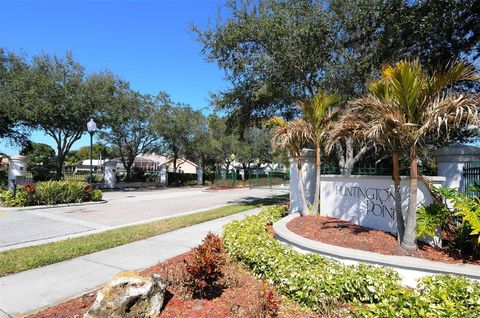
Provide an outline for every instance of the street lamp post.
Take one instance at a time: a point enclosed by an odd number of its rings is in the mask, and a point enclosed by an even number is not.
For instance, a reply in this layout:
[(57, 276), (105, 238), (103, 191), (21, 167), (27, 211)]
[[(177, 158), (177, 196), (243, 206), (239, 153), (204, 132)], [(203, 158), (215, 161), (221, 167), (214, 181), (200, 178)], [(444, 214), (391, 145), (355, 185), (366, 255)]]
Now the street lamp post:
[(92, 161), (93, 157), (93, 136), (97, 129), (97, 126), (93, 119), (91, 118), (89, 122), (87, 124), (87, 130), (90, 135), (90, 174), (89, 183), (93, 183), (93, 175), (92, 171), (93, 165)]
[(256, 183), (258, 187), (258, 181), (259, 183), (258, 177), (259, 179), (258, 175), (260, 162), (260, 159), (257, 158), (256, 161)]
[[(230, 157), (230, 158), (232, 162), (233, 171), (232, 172), (232, 176), (233, 188), (235, 188), (236, 184), (236, 168), (234, 164), (235, 162), (236, 157), (234, 153), (232, 153)], [(227, 172), (228, 174), (228, 171)]]

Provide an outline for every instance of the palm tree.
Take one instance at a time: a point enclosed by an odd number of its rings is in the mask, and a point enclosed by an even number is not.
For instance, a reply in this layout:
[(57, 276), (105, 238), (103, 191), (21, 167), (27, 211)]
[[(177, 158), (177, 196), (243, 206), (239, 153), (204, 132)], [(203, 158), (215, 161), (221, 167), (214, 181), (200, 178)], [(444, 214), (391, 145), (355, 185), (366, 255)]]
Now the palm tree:
[(398, 153), (403, 145), (409, 149), (410, 167), (410, 182), (408, 210), (406, 214), (404, 234), (400, 245), (407, 251), (416, 251), (416, 221), (418, 166), (417, 161), (417, 148), (422, 145), (428, 135), (434, 132), (440, 133), (441, 128), (448, 135), (452, 127), (479, 123), (477, 109), (479, 100), (477, 95), (456, 92), (450, 89), (451, 85), (460, 81), (479, 80), (474, 67), (465, 63), (451, 63), (441, 70), (428, 74), (421, 66), (418, 59), (410, 61), (404, 60), (397, 63), (383, 68), (380, 79), (370, 84), (370, 95), (352, 102), (355, 105), (365, 107), (373, 117), (366, 135), (370, 140), (392, 142), (392, 149), (398, 149), (392, 152), (394, 159), (394, 167), (398, 167)]
[(295, 120), (288, 122), (277, 116), (275, 116), (269, 120), (270, 125), (274, 126), (272, 142), (273, 148), (277, 149), (279, 148), (288, 150), (291, 157), (297, 162), (297, 166), (299, 178), (299, 185), (302, 207), (301, 215), (304, 215), (309, 209), (305, 196), (305, 192), (303, 184), (303, 173), (301, 157), (302, 150), (306, 145), (306, 141), (303, 132), (306, 128), (305, 122), (301, 119)]
[(396, 126), (396, 118), (398, 114), (387, 113), (392, 109), (385, 109), (385, 111), (378, 111), (381, 107), (370, 107), (372, 103), (379, 100), (370, 100), (364, 98), (350, 102), (338, 121), (332, 122), (327, 129), (328, 134), (326, 146), (327, 153), (330, 153), (339, 139), (347, 137), (364, 142), (373, 142), (375, 146), (379, 146), (389, 150), (392, 154), (393, 171), (392, 178), (394, 181), (394, 199), (397, 224), (398, 242), (400, 243), (403, 238), (404, 228), (404, 222), (401, 203), (399, 160), (399, 151), (404, 147), (398, 133)]
[(327, 126), (333, 119), (336, 115), (337, 111), (332, 110), (332, 106), (338, 103), (341, 99), (340, 95), (332, 94), (327, 94), (320, 92), (315, 95), (313, 99), (309, 101), (300, 104), (301, 110), (302, 108), (304, 125), (303, 134), (304, 139), (315, 146), (316, 154), (316, 185), (314, 194), (313, 209), (312, 213), (319, 214), (319, 202), (321, 187), (321, 144), (325, 134), (324, 133)]

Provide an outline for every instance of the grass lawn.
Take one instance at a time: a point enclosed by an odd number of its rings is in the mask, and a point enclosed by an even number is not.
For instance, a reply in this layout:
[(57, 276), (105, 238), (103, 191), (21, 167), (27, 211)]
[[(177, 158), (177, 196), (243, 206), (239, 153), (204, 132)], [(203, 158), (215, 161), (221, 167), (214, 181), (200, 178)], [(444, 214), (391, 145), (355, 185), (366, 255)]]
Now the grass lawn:
[(186, 227), (248, 210), (263, 205), (275, 204), (285, 199), (285, 196), (277, 196), (270, 199), (257, 200), (251, 202), (235, 204), (209, 210), (197, 213), (160, 220), (149, 223), (124, 227), (103, 232), (35, 246), (27, 247), (0, 252), (0, 277), (11, 274), (71, 259), (103, 250), (115, 247)]

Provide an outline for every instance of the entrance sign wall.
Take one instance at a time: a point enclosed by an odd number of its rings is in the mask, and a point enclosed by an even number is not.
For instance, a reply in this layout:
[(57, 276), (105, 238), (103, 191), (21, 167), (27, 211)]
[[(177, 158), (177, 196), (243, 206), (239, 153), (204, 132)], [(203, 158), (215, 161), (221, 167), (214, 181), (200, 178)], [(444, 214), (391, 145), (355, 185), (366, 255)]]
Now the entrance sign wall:
[[(396, 233), (396, 224), (393, 181), (391, 176), (330, 175), (321, 175), (321, 193), (320, 198), (321, 214), (327, 216), (349, 221), (359, 225), (389, 232)], [(304, 150), (302, 159), (304, 172), (303, 178), (307, 201), (312, 204), (315, 188), (315, 167), (314, 152), (310, 150)], [(291, 175), (290, 190), (290, 213), (301, 212), (302, 206), (300, 199), (298, 168), (296, 163), (291, 159), (290, 171)], [(427, 205), (432, 202), (432, 198), (423, 181), (419, 179), (418, 186), (417, 203), (419, 207), (423, 204)], [(404, 212), (408, 209), (409, 177), (402, 177), (401, 186), (402, 206)], [(444, 177), (427, 177), (436, 186), (441, 186), (445, 179)]]

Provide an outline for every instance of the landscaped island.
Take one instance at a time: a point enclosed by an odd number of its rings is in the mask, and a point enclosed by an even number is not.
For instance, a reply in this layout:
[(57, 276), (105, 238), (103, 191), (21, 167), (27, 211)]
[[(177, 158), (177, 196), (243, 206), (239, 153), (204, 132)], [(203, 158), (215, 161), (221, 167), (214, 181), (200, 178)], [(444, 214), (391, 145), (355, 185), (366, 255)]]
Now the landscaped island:
[[(167, 283), (163, 309), (158, 317), (325, 317), (477, 317), (480, 310), (480, 283), (458, 276), (439, 275), (420, 279), (416, 290), (401, 287), (399, 276), (393, 270), (369, 265), (347, 266), (335, 261), (313, 254), (301, 254), (275, 240), (269, 232), (267, 227), (287, 214), (286, 206), (272, 206), (262, 210), (259, 214), (231, 223), (225, 227), (223, 241), (210, 233), (199, 246), (189, 252), (142, 271), (140, 275), (146, 276), (156, 272)], [(83, 315), (95, 301), (95, 291), (32, 315), (28, 318), (38, 318)], [(139, 310), (133, 302), (132, 308)], [(127, 276), (137, 275), (132, 273)]]
[(70, 203), (77, 203), (102, 200), (102, 191), (91, 186), (83, 182), (73, 181), (43, 181), (45, 182), (27, 183), (17, 187), (15, 191), (11, 190), (4, 191), (0, 189), (0, 203), (6, 207), (20, 207), (40, 205), (52, 205)]

